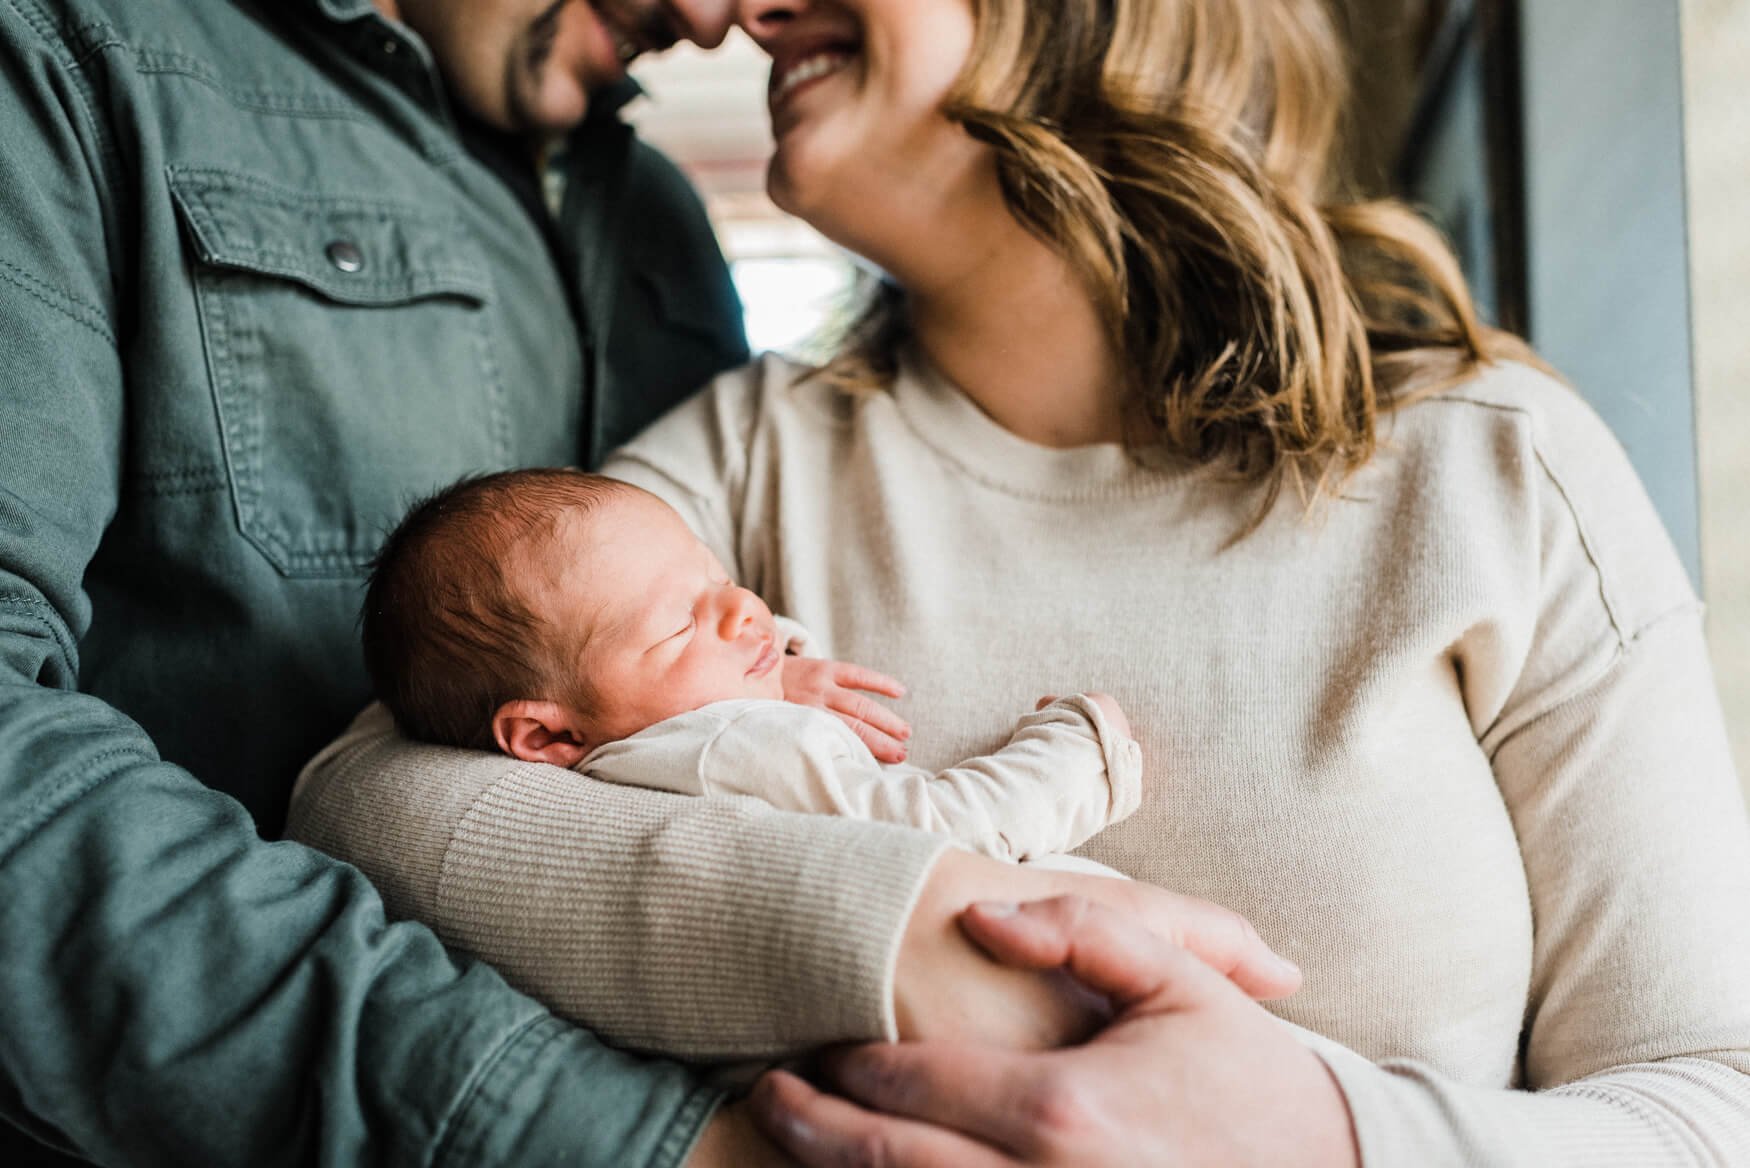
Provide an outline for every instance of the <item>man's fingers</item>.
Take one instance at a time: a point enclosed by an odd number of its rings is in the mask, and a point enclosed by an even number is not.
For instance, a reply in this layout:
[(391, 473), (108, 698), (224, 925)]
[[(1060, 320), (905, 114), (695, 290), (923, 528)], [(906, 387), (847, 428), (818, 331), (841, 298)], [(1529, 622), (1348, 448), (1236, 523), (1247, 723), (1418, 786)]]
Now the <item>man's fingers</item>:
[(1200, 960), (1145, 927), (1094, 901), (1071, 895), (1017, 905), (974, 904), (961, 914), (962, 929), (994, 958), (1006, 964), (1027, 968), (1062, 968), (1087, 987), (1110, 998), (1117, 1010), (1171, 1010), (1193, 1005), (1225, 985), (1225, 979)]
[(1038, 1144), (1038, 1116), (1021, 1102), (1036, 1096), (1041, 1056), (1029, 1055), (1023, 1063), (1013, 1052), (973, 1043), (924, 1043), (866, 1044), (825, 1055), (822, 1065), (830, 1085), (852, 1101), (875, 1111), (911, 1119), (964, 1134), (1005, 1153), (1019, 1154)]
[(1255, 999), (1270, 1000), (1286, 997), (1297, 991), (1303, 981), (1300, 969), (1271, 950), (1243, 915), (1204, 900), (1149, 888), (1150, 895), (1139, 918), (1143, 924), (1194, 954)]
[(959, 1134), (906, 1119), (872, 1113), (851, 1102), (817, 1091), (795, 1075), (774, 1070), (761, 1078), (748, 1101), (757, 1123), (772, 1142), (808, 1168), (1012, 1168), (1014, 1162), (992, 1149)]
[(846, 688), (871, 692), (898, 699), (905, 696), (905, 686), (893, 677), (862, 666), (850, 663), (838, 663), (834, 669), (834, 677), (838, 684)]

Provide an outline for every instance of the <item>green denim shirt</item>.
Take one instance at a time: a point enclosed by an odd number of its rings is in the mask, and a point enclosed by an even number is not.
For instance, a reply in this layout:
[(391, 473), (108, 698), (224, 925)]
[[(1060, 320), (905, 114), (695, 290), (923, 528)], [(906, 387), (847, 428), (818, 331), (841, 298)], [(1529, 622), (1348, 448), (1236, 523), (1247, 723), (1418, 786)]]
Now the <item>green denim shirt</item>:
[[(355, 638), (362, 571), (382, 534), (412, 499), (470, 470), (588, 461), (745, 352), (734, 295), (696, 200), (675, 171), (611, 117), (595, 117), (576, 135), (564, 208), (546, 233), (506, 184), (463, 149), (426, 48), (361, 0), (0, 0), (0, 687), (0, 1114), (47, 1142), (113, 1164), (452, 1163), (667, 1165), (680, 1161), (717, 1099), (682, 1069), (610, 1051), (410, 924), (386, 925), (379, 898), (355, 871), (277, 836), (294, 773), (368, 698)], [(0, 1131), (0, 1158), (19, 1164), (18, 1136)]]

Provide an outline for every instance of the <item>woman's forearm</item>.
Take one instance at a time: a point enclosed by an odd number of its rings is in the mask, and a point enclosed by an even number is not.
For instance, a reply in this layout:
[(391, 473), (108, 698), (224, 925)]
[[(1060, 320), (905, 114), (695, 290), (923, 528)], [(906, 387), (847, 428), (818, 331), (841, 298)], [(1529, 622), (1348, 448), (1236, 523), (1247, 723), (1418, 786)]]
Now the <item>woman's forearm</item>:
[(486, 754), (416, 745), (398, 737), (386, 716), (367, 713), (343, 739), (311, 765), (293, 802), (289, 834), (357, 865), (381, 888), (392, 913), (429, 923), (448, 942), (488, 960), (515, 984), (618, 1045), (702, 1061), (779, 1057), (831, 1042), (896, 1036), (890, 982), (904, 922), (944, 842), (920, 833), (822, 816), (785, 815), (747, 799), (696, 799), (594, 782), (563, 770)]

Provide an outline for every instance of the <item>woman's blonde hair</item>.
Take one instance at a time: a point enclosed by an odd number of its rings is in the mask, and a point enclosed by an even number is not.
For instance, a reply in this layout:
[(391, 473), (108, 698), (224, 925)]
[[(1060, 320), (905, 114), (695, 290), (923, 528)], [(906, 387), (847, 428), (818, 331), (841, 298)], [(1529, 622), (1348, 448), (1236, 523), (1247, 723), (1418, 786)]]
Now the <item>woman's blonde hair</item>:
[[(1131, 445), (1159, 446), (1201, 462), (1222, 462), (1267, 488), (1260, 518), (1287, 483), (1312, 494), (1344, 479), (1373, 455), (1380, 412), (1456, 382), (1493, 358), (1537, 361), (1522, 341), (1482, 325), (1453, 254), (1431, 226), (1400, 202), (1349, 198), (1336, 178), (1336, 143), (1349, 88), (1343, 44), (1325, 0), (973, 0), (978, 29), (970, 61), (945, 106), (946, 113), (994, 150), (1006, 202), (1020, 222), (1065, 253), (1085, 281), (1130, 375)], [(889, 287), (851, 330), (830, 375), (851, 383), (888, 380), (906, 330), (903, 294)]]

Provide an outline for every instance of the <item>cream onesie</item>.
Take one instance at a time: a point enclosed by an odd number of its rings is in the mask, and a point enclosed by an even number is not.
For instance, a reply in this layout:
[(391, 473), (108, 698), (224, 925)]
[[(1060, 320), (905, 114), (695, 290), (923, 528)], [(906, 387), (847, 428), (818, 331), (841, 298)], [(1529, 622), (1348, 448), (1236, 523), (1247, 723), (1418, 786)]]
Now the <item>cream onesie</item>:
[(906, 764), (881, 764), (848, 726), (826, 710), (775, 700), (727, 700), (676, 716), (592, 751), (574, 769), (590, 778), (677, 794), (752, 796), (782, 810), (833, 815), (913, 827), (949, 837), (978, 852), (1002, 860), (1098, 865), (1058, 856), (1132, 813), (1140, 803), (1140, 748), (1132, 738), (1115, 730), (1094, 701), (1078, 693), (1021, 717), (1003, 747), (936, 772)]

